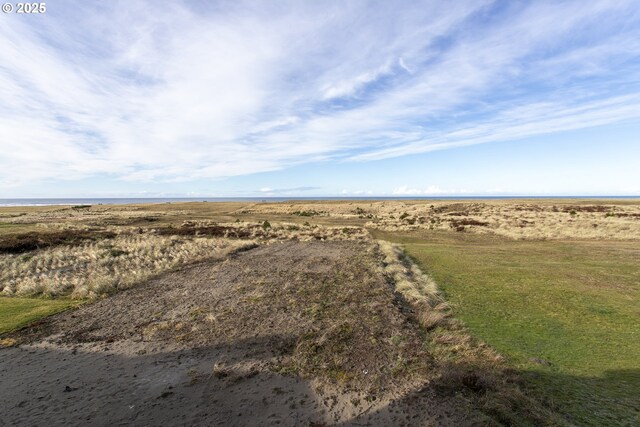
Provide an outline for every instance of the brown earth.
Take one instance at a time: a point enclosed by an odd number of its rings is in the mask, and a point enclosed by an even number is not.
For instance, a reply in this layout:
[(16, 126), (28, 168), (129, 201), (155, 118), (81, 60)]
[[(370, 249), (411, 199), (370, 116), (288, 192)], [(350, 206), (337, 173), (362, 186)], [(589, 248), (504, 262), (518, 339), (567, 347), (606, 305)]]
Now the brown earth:
[(153, 425), (466, 425), (478, 423), (479, 416), (464, 399), (440, 394), (432, 384), (437, 372), (424, 344), (424, 333), (412, 319), (412, 312), (382, 272), (380, 252), (371, 242), (330, 241), (326, 242), (290, 242), (267, 245), (234, 255), (225, 261), (209, 261), (178, 270), (112, 296), (53, 317), (29, 329), (11, 335), (20, 345), (0, 350), (0, 401), (3, 407), (0, 425), (116, 425), (120, 424)]
[(12, 234), (3, 236), (0, 240), (0, 254), (18, 254), (53, 246), (64, 245), (76, 245), (86, 241), (95, 241), (115, 237), (115, 233), (111, 232), (79, 230), (66, 230), (62, 231), (32, 232)]

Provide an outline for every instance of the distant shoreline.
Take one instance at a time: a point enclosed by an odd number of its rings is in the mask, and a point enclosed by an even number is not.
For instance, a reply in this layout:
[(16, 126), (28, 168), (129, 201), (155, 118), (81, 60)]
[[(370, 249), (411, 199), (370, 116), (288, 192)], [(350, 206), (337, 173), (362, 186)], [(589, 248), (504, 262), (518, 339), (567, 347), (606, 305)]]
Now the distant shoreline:
[(640, 196), (377, 196), (359, 197), (355, 196), (349, 197), (227, 197), (204, 197), (146, 198), (12, 198), (0, 199), (0, 207), (42, 206), (91, 205), (147, 204), (177, 203), (192, 202), (262, 202), (273, 203), (293, 201), (365, 201), (370, 200), (374, 201), (387, 200), (391, 201), (396, 200), (402, 201), (415, 200), (478, 200), (543, 199), (595, 200), (616, 199), (614, 200), (640, 199)]

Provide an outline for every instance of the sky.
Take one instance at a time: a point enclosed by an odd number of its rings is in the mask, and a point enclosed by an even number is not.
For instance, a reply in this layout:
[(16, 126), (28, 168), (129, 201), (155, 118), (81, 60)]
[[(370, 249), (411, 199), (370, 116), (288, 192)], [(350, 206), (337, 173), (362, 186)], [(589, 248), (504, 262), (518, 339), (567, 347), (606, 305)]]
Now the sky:
[(365, 196), (640, 195), (640, 4), (638, 0), (521, 1), (515, 0), (389, 1), (77, 1), (49, 0), (43, 14), (0, 13), (0, 197), (142, 197)]

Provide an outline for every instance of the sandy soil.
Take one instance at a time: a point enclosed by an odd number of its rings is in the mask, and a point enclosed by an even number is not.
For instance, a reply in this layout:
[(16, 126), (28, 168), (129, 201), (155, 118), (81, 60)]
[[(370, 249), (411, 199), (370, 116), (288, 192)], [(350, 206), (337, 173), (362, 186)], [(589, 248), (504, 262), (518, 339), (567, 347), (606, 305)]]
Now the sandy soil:
[[(20, 346), (0, 349), (0, 400), (2, 407), (1, 425), (419, 425), (473, 425), (475, 414), (459, 399), (441, 395), (431, 386), (430, 357), (421, 351), (420, 331), (378, 268), (379, 256), (369, 242), (336, 242), (289, 242), (264, 246), (234, 255), (225, 261), (212, 261), (190, 266), (75, 310), (58, 315), (28, 330), (13, 334)], [(332, 310), (331, 300), (347, 295), (351, 282), (367, 288)], [(394, 359), (403, 360), (408, 369), (388, 369)], [(346, 335), (343, 347), (323, 347), (327, 338), (334, 344)], [(402, 336), (402, 345), (393, 342), (396, 336)]]

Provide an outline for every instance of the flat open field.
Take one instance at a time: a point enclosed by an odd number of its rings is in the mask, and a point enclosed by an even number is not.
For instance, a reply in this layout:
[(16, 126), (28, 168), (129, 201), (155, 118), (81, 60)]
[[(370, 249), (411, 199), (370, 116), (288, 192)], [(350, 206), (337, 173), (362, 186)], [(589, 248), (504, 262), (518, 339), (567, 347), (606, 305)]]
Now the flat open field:
[[(453, 425), (487, 424), (528, 425), (632, 425), (640, 420), (640, 336), (640, 202), (631, 200), (551, 200), (449, 201), (356, 201), (261, 203), (176, 203), (155, 205), (0, 208), (0, 334), (0, 371), (10, 384), (0, 392), (10, 402), (7, 420), (37, 425), (53, 417), (61, 423), (79, 423), (83, 420), (128, 422), (153, 423), (162, 420), (200, 424), (245, 424), (253, 419), (266, 424), (334, 424)], [(80, 308), (58, 314), (24, 330), (26, 323), (80, 303)], [(398, 243), (415, 263), (386, 241)]]

